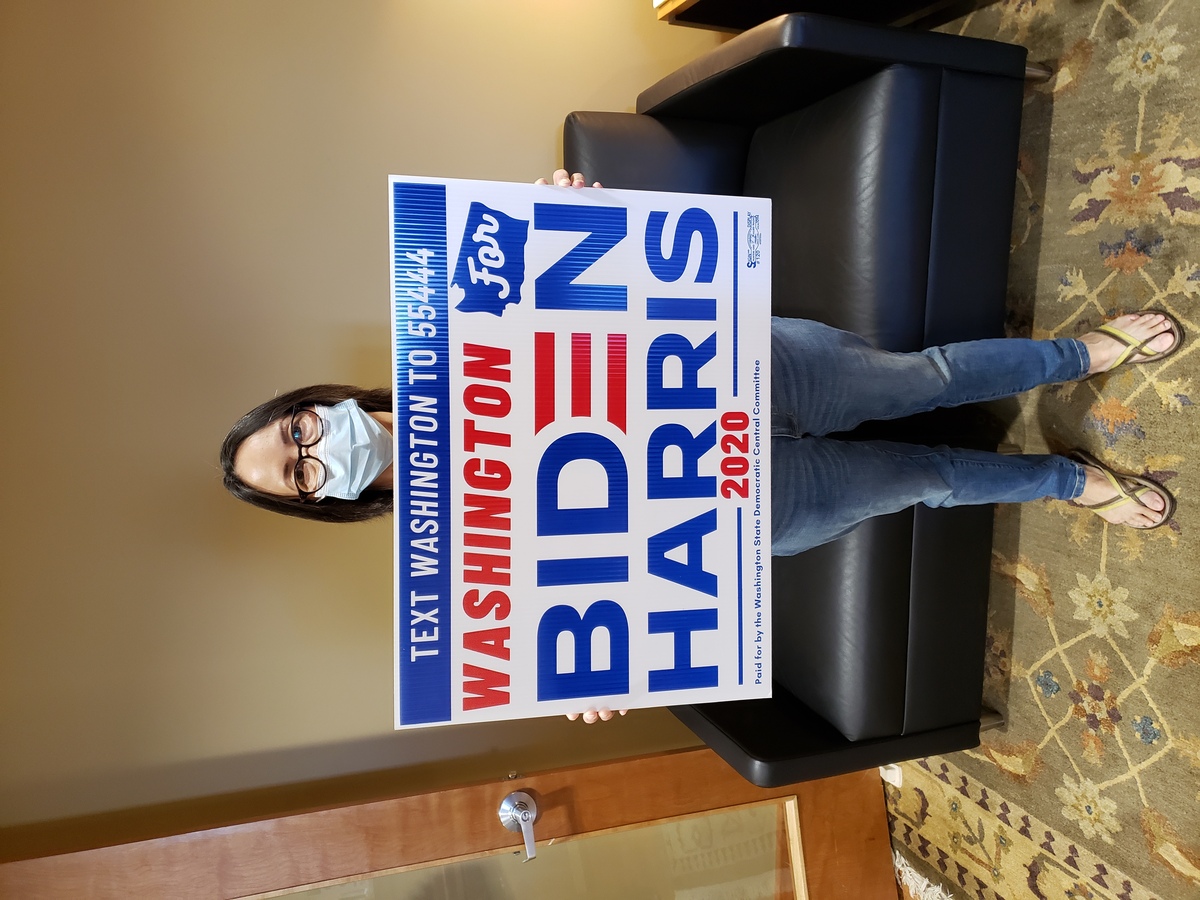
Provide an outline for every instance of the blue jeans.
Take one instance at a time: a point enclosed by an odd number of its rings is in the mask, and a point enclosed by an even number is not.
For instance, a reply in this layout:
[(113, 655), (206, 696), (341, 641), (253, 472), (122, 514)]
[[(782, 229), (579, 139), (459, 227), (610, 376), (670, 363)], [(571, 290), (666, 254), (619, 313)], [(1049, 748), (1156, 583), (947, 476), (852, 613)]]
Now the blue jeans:
[(805, 319), (772, 319), (772, 479), (773, 555), (791, 555), (840, 537), (868, 518), (895, 512), (921, 502), (932, 507), (1026, 501), (1046, 497), (1069, 500), (1083, 493), (1084, 467), (1059, 455), (1011, 455), (882, 441), (846, 442), (824, 436), (852, 429), (864, 421), (898, 418), (933, 409), (1010, 396), (1044, 384), (1076, 380), (1085, 375), (1090, 363), (1086, 345), (1076, 339), (993, 339), (952, 344), (915, 353), (894, 353), (876, 349), (860, 336)]

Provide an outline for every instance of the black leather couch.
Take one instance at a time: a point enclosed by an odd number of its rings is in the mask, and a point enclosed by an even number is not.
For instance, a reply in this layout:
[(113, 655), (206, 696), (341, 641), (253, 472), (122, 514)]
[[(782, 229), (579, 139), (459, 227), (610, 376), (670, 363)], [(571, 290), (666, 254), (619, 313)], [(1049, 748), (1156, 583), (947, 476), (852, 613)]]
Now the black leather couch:
[[(1017, 46), (933, 33), (908, 32), (798, 13), (778, 18), (741, 34), (647, 89), (638, 97), (636, 113), (575, 112), (568, 117), (564, 133), (565, 166), (609, 187), (767, 196), (773, 199), (773, 314), (809, 318), (857, 332), (884, 349), (911, 350), (952, 341), (1001, 336), (1026, 51)], [(748, 780), (769, 787), (978, 745), (993, 508), (930, 509), (923, 506), (869, 521), (844, 538), (800, 555), (774, 559), (774, 696), (770, 699), (675, 708), (674, 713)], [(865, 426), (854, 434), (921, 440), (932, 437), (926, 424), (903, 422)]]

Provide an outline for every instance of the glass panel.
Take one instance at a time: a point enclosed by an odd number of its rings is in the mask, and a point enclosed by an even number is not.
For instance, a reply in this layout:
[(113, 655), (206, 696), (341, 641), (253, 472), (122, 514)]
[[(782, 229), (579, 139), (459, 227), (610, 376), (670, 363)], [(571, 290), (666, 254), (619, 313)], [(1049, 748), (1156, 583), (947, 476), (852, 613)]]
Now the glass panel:
[(501, 854), (378, 876), (342, 884), (301, 890), (288, 896), (320, 900), (526, 900), (530, 898), (578, 898), (582, 900), (661, 900), (762, 900), (793, 896), (784, 802), (771, 802), (563, 841), (538, 844), (537, 858), (526, 865), (523, 852)]

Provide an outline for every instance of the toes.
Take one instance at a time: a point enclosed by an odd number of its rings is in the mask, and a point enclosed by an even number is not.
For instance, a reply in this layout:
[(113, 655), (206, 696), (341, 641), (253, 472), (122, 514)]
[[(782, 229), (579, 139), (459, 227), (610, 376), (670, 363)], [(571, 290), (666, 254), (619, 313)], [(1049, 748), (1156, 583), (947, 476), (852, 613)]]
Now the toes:
[(1157, 523), (1158, 516), (1144, 509), (1127, 507), (1108, 519), (1113, 524), (1142, 529), (1151, 527)]
[(1155, 314), (1144, 314), (1137, 319), (1136, 326), (1145, 331), (1148, 336), (1160, 333), (1164, 330), (1165, 319), (1159, 315)]
[(1143, 505), (1143, 508), (1136, 510), (1132, 520), (1137, 526), (1146, 528), (1158, 525), (1162, 520), (1167, 505), (1163, 497), (1153, 492), (1147, 492), (1138, 498)]
[(1157, 334), (1170, 333), (1172, 327), (1172, 323), (1166, 316), (1159, 313), (1145, 314), (1142, 318), (1142, 324), (1151, 334)]
[(1147, 344), (1147, 348), (1156, 353), (1165, 351), (1171, 348), (1175, 342), (1176, 338), (1168, 323), (1166, 323), (1165, 328), (1161, 331)]
[(1161, 512), (1166, 506), (1163, 498), (1156, 493), (1152, 492), (1148, 492), (1139, 498), (1144, 505), (1157, 512)]

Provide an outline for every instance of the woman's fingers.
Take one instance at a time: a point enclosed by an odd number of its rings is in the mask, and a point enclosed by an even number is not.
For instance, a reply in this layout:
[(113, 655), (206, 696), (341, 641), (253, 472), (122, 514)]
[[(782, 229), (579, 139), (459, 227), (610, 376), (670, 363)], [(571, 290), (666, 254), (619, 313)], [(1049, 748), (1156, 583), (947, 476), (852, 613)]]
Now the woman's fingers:
[[(586, 187), (586, 177), (581, 173), (570, 174), (566, 169), (558, 169), (552, 175), (550, 181), (544, 178), (538, 178), (534, 183), (540, 185), (544, 185), (552, 183), (558, 186), (581, 188)], [(599, 182), (594, 182), (592, 186), (597, 188), (603, 187)]]
[[(574, 721), (582, 717), (586, 724), (591, 724), (597, 721), (608, 721), (613, 718), (614, 711), (607, 707), (598, 708), (591, 708), (581, 713), (569, 713), (565, 715), (570, 721)], [(621, 709), (617, 711), (621, 716), (625, 716), (629, 710)]]

